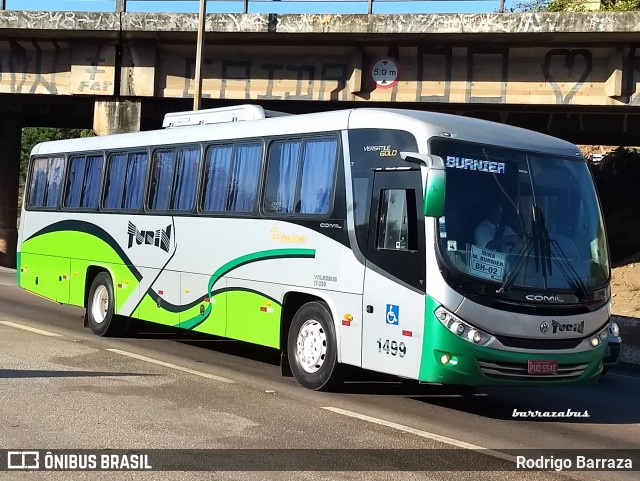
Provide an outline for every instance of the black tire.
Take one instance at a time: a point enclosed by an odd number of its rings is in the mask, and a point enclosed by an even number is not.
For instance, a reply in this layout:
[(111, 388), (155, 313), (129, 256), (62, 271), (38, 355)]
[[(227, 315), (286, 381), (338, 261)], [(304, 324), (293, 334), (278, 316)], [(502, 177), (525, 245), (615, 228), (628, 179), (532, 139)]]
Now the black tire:
[(99, 336), (113, 336), (118, 334), (119, 323), (114, 321), (117, 316), (114, 316), (114, 294), (113, 283), (109, 274), (105, 272), (101, 272), (96, 275), (93, 281), (87, 297), (86, 306), (87, 321), (89, 327), (93, 333)]
[(328, 306), (322, 302), (310, 302), (303, 305), (295, 314), (288, 332), (287, 351), (291, 370), (298, 383), (307, 388), (320, 391), (333, 390), (341, 381), (341, 370), (337, 360), (337, 343), (334, 323)]

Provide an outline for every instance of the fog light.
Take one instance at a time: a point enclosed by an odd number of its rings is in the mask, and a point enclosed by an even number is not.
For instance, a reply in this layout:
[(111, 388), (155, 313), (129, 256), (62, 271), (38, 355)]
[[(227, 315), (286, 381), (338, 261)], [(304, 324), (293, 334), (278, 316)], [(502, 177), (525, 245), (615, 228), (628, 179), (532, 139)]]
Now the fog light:
[(619, 327), (616, 322), (611, 322), (611, 333), (616, 337), (620, 336), (619, 335)]
[(448, 364), (451, 359), (451, 355), (449, 354), (443, 354), (440, 359), (441, 363), (444, 365)]
[(596, 347), (600, 344), (600, 341), (598, 337), (594, 337), (590, 339), (590, 342), (591, 346), (595, 348)]

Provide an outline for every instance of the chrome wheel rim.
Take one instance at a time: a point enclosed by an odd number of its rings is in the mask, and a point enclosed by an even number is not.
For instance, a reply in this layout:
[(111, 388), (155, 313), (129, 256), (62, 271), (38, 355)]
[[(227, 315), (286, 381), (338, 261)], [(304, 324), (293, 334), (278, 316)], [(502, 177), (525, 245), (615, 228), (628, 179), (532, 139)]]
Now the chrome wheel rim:
[(298, 365), (307, 373), (314, 373), (321, 369), (326, 359), (327, 347), (327, 339), (325, 330), (319, 322), (311, 319), (306, 321), (301, 327), (297, 336), (296, 343), (296, 360)]
[(103, 284), (97, 287), (94, 293), (91, 308), (91, 312), (93, 320), (98, 324), (101, 324), (106, 318), (109, 305), (109, 294), (107, 289)]

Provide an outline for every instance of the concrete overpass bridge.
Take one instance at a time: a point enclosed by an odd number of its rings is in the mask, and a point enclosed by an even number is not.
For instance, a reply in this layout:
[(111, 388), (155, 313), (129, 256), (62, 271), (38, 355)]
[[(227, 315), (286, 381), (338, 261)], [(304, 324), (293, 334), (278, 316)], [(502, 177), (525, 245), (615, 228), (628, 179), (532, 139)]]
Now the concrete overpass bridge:
[[(551, 14), (332, 15), (308, 14), (207, 14), (203, 75), (203, 108), (254, 101), (270, 109), (298, 112), (371, 105), (379, 105), (436, 110), (486, 118), (538, 130), (579, 143), (639, 144), (640, 118), (640, 12)], [(20, 128), (24, 126), (61, 126), (94, 128), (101, 133), (158, 128), (165, 112), (190, 109), (195, 89), (194, 76), (198, 14), (113, 12), (0, 11), (0, 163), (6, 175), (0, 176), (0, 263), (11, 264), (14, 247)]]

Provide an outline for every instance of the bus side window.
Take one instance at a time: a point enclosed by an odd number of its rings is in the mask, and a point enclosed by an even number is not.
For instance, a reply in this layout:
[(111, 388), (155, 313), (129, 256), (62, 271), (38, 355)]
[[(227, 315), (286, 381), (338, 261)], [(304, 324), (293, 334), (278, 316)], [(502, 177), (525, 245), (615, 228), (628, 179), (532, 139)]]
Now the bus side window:
[(416, 250), (416, 243), (415, 234), (416, 226), (412, 225), (416, 217), (410, 211), (412, 205), (415, 205), (415, 198), (412, 199), (413, 191), (402, 189), (388, 189), (381, 192), (381, 202), (377, 244), (378, 249), (399, 250), (405, 251), (410, 250)]
[(178, 158), (177, 167), (175, 175), (176, 179), (173, 195), (171, 201), (171, 210), (191, 211), (194, 206), (197, 183), (198, 183), (200, 160), (200, 148), (190, 148), (183, 148), (178, 150)]
[(175, 161), (175, 151), (156, 151), (153, 156), (150, 183), (148, 205), (150, 209), (163, 211), (169, 209), (169, 204), (173, 182)]
[(204, 183), (201, 209), (205, 212), (221, 212), (226, 210), (230, 170), (233, 150), (233, 146), (229, 145), (216, 145), (208, 148), (206, 152), (204, 172)]
[(44, 200), (46, 192), (47, 182), (47, 174), (49, 159), (45, 158), (38, 158), (33, 160), (31, 171), (28, 205), (31, 207), (39, 207), (44, 205)]
[(300, 191), (300, 207), (297, 211), (307, 214), (327, 214), (329, 211), (334, 182), (334, 177), (336, 162), (337, 141), (333, 139), (315, 139), (304, 142), (302, 177)]
[(126, 173), (127, 155), (118, 153), (109, 155), (108, 160), (107, 174), (105, 181), (105, 188), (103, 206), (108, 209), (116, 209), (121, 208), (122, 202), (122, 196), (124, 188), (124, 184)]
[(276, 141), (271, 144), (269, 153), (265, 194), (263, 205), (265, 212), (272, 213), (293, 213), (296, 200), (296, 190), (299, 173), (300, 161), (301, 141)]
[(84, 208), (95, 209), (98, 205), (102, 177), (103, 165), (104, 160), (102, 155), (93, 155), (87, 157), (86, 168), (81, 200), (80, 207)]
[(124, 189), (123, 209), (139, 209), (143, 207), (144, 189), (147, 171), (148, 157), (147, 152), (137, 152), (135, 153), (130, 153), (128, 157), (127, 174)]
[(69, 161), (69, 168), (67, 176), (67, 185), (63, 204), (65, 208), (78, 208), (80, 204), (86, 164), (86, 156), (74, 156)]
[(57, 207), (60, 199), (64, 169), (64, 157), (51, 157), (49, 158), (38, 158), (33, 160), (32, 170), (29, 191), (28, 207)]
[(254, 211), (255, 207), (260, 176), (263, 150), (262, 143), (249, 143), (251, 144), (225, 145), (211, 146), (207, 151), (204, 172), (204, 183), (202, 203), (201, 209), (206, 212), (230, 212), (249, 213)]
[(262, 144), (241, 144), (236, 146), (235, 151), (233, 167), (231, 174), (231, 181), (229, 187), (229, 196), (226, 210), (236, 212), (253, 212), (255, 208), (259, 180), (261, 172), (262, 152)]
[(64, 169), (64, 159), (61, 157), (55, 157), (50, 159), (49, 169), (47, 177), (47, 191), (45, 199), (45, 206), (50, 207), (54, 207), (58, 206), (61, 194)]
[(102, 177), (103, 161), (103, 156), (98, 154), (85, 156), (74, 156), (70, 158), (63, 204), (64, 208), (81, 209), (97, 209)]
[(275, 142), (271, 145), (267, 173), (267, 183), (265, 193), (264, 206), (265, 212), (280, 213), (295, 213), (317, 215), (328, 214), (332, 198), (336, 166), (337, 140), (332, 138), (297, 141)]

